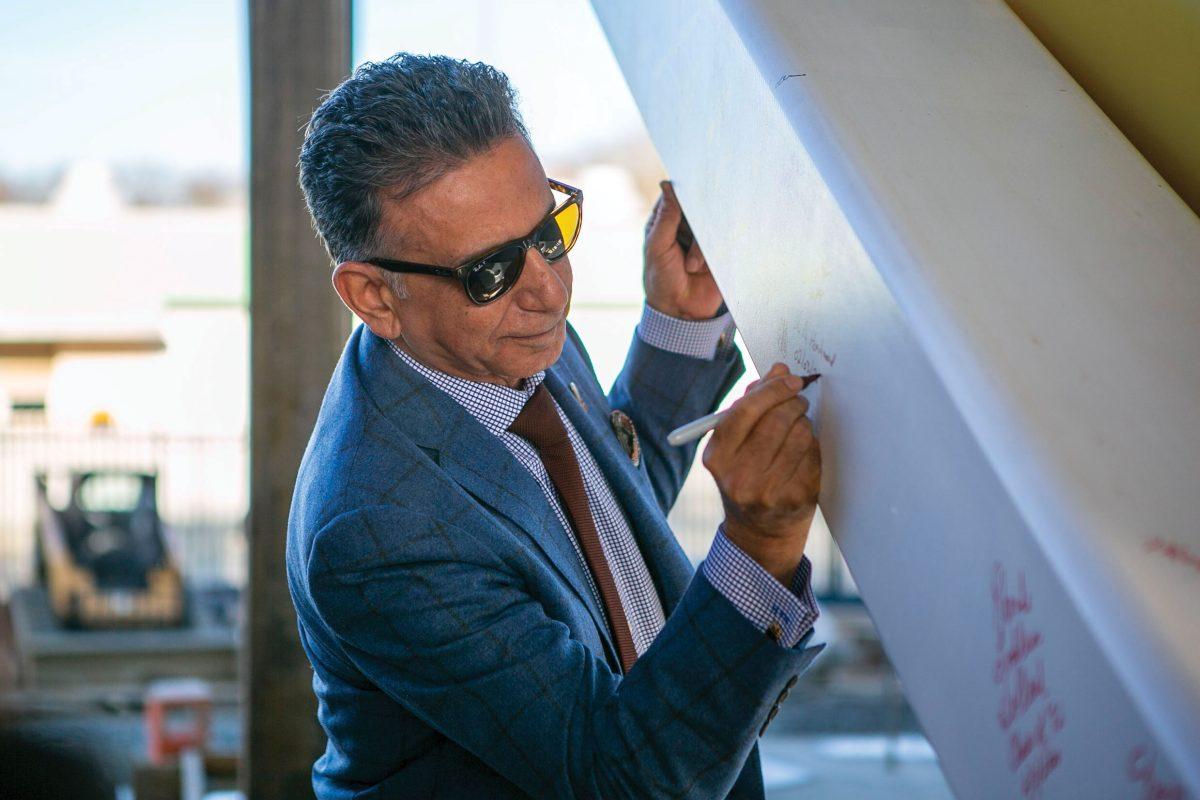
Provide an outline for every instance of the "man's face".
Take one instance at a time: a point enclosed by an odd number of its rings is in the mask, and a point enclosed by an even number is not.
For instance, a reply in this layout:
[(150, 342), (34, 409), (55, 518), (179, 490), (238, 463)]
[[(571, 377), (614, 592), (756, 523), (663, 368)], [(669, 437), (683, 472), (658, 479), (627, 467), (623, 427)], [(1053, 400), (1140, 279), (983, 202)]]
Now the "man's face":
[[(484, 306), (474, 305), (456, 279), (417, 274), (403, 275), (409, 297), (390, 303), (402, 329), (397, 344), (427, 366), (468, 379), (516, 386), (524, 378), (547, 368), (558, 359), (565, 340), (565, 322), (570, 302), (573, 275), (567, 255), (549, 265), (535, 247), (526, 252), (523, 270), (517, 284), (500, 298)], [(509, 240), (527, 235), (557, 202), (539, 160), (521, 137), (512, 137), (434, 182), (400, 204), (385, 204), (380, 227), (385, 251), (381, 256), (454, 267)], [(403, 241), (402, 252), (392, 251), (385, 243)]]

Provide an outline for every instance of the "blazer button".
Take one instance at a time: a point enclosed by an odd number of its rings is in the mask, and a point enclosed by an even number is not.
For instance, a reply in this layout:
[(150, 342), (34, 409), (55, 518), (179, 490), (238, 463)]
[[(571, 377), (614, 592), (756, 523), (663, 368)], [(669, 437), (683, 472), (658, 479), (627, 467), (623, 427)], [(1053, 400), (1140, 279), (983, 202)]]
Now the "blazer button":
[(783, 704), (790, 695), (790, 690), (785, 688), (780, 694), (777, 699), (776, 704)]
[(783, 633), (782, 626), (776, 621), (772, 621), (768, 626), (766, 630), (767, 635), (774, 641), (778, 643), (781, 642)]
[(785, 690), (789, 690), (793, 688), (797, 684), (798, 680), (798, 675), (793, 675), (788, 681), (785, 686)]
[(759, 738), (763, 735), (771, 722), (777, 715), (780, 709), (779, 705), (777, 704), (771, 708), (767, 717), (760, 729), (759, 734)]

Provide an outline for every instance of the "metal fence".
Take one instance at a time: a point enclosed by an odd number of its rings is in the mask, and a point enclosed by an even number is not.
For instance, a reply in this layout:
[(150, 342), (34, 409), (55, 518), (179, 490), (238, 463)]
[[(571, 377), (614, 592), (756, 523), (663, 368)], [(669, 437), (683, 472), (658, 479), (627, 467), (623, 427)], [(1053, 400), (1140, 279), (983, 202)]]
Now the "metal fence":
[(102, 429), (92, 432), (58, 431), (39, 425), (0, 426), (0, 600), (6, 599), (13, 589), (33, 581), (36, 514), (35, 475), (46, 474), (51, 504), (60, 507), (68, 500), (70, 473), (86, 471), (131, 470), (158, 474), (158, 509), (186, 579), (198, 583), (219, 581), (242, 587), (245, 577), (245, 523), (248, 507), (248, 457), (246, 438), (122, 432)]
[[(99, 430), (94, 432), (56, 431), (38, 423), (0, 427), (0, 602), (14, 589), (33, 580), (36, 506), (35, 475), (47, 474), (51, 502), (59, 508), (66, 502), (71, 472), (109, 470), (151, 471), (158, 475), (158, 506), (185, 578), (194, 583), (221, 581), (241, 588), (246, 574), (245, 522), (248, 510), (248, 446), (245, 437), (196, 436)], [(698, 463), (689, 477), (670, 515), (671, 527), (694, 564), (703, 559), (724, 513), (714, 483)], [(807, 552), (814, 565), (813, 588), (822, 599), (854, 599), (858, 593), (822, 520), (811, 533)]]

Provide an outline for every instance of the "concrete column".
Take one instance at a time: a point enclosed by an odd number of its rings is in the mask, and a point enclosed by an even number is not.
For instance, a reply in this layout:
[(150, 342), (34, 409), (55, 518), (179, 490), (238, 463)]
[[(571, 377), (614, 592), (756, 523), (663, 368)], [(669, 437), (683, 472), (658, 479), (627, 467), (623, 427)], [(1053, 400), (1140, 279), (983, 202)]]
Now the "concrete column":
[(286, 525), (295, 476), (326, 386), (349, 329), (349, 316), (331, 288), (329, 260), (312, 229), (299, 187), (296, 165), (305, 122), (322, 94), (345, 78), (351, 69), (351, 0), (308, 0), (304, 3), (252, 0), (249, 4), (251, 88), (250, 229), (251, 289), (251, 501), (248, 596), (242, 669), (244, 740), (241, 783), (251, 800), (287, 800), (311, 796), (310, 766), (324, 747), (324, 737), (316, 721), (309, 665), (299, 645), (296, 621), (287, 586), (284, 562)]

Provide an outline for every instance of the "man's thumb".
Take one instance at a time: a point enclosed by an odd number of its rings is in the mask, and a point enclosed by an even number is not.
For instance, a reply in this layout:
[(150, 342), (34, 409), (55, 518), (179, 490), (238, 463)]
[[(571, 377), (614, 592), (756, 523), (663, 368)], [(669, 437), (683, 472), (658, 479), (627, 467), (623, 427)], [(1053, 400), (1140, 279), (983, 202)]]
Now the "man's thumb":
[(681, 216), (680, 208), (668, 181), (660, 181), (661, 194), (651, 228), (649, 232), (650, 244), (654, 250), (661, 251), (669, 248), (674, 240)]

